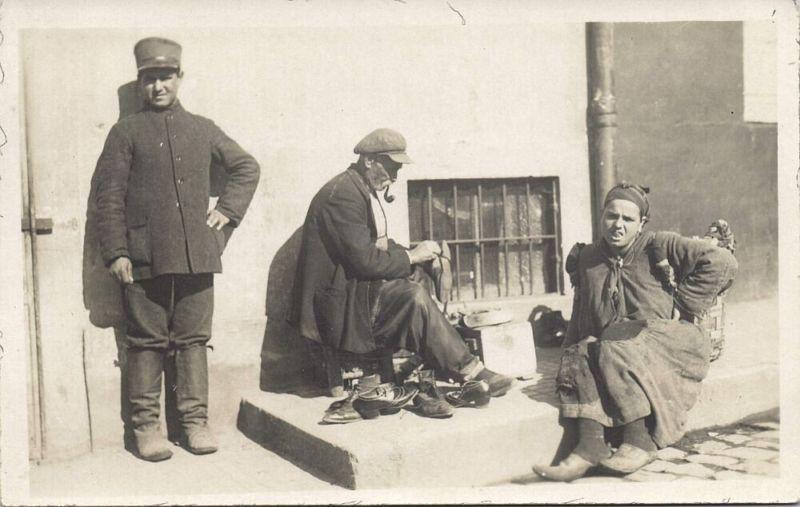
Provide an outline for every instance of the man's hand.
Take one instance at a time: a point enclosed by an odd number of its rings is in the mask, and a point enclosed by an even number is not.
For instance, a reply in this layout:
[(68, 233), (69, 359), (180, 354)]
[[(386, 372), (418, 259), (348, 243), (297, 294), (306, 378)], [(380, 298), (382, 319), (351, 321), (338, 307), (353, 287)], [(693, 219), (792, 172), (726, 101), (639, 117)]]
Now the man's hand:
[(119, 257), (113, 261), (109, 268), (109, 273), (122, 284), (133, 284), (132, 263), (128, 257)]
[(211, 209), (207, 214), (207, 225), (212, 228), (217, 228), (215, 229), (220, 230), (226, 225), (230, 222), (230, 219), (215, 209)]
[(430, 240), (425, 240), (420, 243), (410, 250), (408, 252), (411, 264), (420, 264), (432, 260), (439, 254), (441, 254), (441, 248), (437, 242)]

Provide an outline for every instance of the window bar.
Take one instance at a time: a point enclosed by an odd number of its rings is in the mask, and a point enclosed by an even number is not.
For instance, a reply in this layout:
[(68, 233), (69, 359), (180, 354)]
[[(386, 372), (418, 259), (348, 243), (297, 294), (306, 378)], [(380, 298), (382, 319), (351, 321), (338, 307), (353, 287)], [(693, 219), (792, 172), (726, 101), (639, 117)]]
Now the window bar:
[(432, 185), (429, 183), (427, 186), (427, 199), (428, 221), (428, 230), (427, 239), (433, 239), (433, 224), (432, 201)]
[[(529, 264), (529, 295), (533, 295), (533, 279), (534, 275), (533, 258), (533, 240), (529, 238), (528, 242)], [(530, 184), (530, 180), (526, 180), (526, 211), (528, 227), (527, 235), (530, 235), (532, 231), (532, 220), (530, 207), (531, 201)]]
[(484, 242), (481, 241), (483, 233), (482, 212), (483, 207), (482, 190), (482, 185), (478, 182), (477, 189), (477, 208), (476, 206), (477, 218), (476, 222), (477, 230), (475, 237), (479, 239), (478, 244), (479, 244), (480, 256), (478, 269), (481, 276), (480, 293), (482, 298), (485, 297), (485, 284), (483, 275), (485, 272), (484, 268), (485, 264), (485, 257)]
[(558, 197), (559, 191), (559, 183), (558, 178), (551, 178), (552, 190), (552, 201), (555, 238), (554, 243), (554, 251), (556, 282), (557, 293), (561, 294), (563, 291), (563, 274), (561, 271), (562, 256), (561, 245), (561, 230), (560, 213)]
[[(505, 296), (510, 296), (510, 291), (509, 261), (508, 258), (509, 256), (508, 241), (504, 239), (503, 241), (504, 253), (505, 281)], [(507, 206), (507, 190), (506, 183), (502, 183), (503, 216), (503, 228), (501, 237), (507, 236), (508, 234), (506, 206)], [(498, 271), (499, 269), (499, 262), (498, 264)]]
[[(461, 301), (460, 280), (461, 271), (460, 266), (460, 247), (456, 244), (455, 253), (456, 275), (456, 289), (457, 299)], [(457, 205), (457, 187), (455, 182), (453, 182), (452, 190), (453, 196), (453, 218), (454, 236), (455, 240), (458, 240), (458, 229), (457, 214), (458, 210)]]

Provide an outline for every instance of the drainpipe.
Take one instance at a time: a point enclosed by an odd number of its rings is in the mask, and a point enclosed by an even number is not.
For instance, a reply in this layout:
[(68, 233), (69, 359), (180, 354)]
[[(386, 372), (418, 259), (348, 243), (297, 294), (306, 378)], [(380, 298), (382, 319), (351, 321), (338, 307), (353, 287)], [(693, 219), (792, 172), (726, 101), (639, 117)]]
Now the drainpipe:
[(600, 239), (601, 231), (602, 203), (606, 193), (617, 183), (616, 167), (614, 153), (614, 142), (617, 130), (616, 99), (614, 95), (613, 64), (613, 23), (586, 23), (587, 86), (588, 90), (587, 129), (589, 156), (593, 233), (595, 240)]

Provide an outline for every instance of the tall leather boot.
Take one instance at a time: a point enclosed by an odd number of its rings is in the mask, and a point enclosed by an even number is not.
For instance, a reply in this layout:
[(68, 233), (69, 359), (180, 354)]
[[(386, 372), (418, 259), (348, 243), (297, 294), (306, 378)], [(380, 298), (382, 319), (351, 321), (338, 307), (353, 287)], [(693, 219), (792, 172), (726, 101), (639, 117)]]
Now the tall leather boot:
[(160, 412), (160, 400), (163, 366), (163, 353), (156, 350), (130, 348), (127, 352), (127, 394), (131, 412), (131, 418), (138, 456), (146, 461), (161, 461), (169, 458), (173, 455), (168, 442), (162, 434), (159, 420)]
[(176, 351), (175, 361), (176, 371), (176, 405), (184, 434), (184, 445), (186, 449), (195, 454), (208, 454), (217, 451), (218, 447), (216, 440), (208, 426), (208, 382), (207, 349), (205, 345), (198, 345)]

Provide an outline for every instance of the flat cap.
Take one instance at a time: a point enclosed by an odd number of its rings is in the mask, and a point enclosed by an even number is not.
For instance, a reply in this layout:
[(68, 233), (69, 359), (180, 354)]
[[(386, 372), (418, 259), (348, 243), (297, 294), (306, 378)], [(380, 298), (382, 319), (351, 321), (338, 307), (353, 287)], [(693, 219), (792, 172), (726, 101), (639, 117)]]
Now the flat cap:
[(412, 159), (405, 153), (406, 147), (406, 140), (399, 132), (386, 128), (381, 128), (373, 131), (366, 136), (355, 146), (354, 151), (357, 154), (382, 154), (388, 156), (397, 163), (413, 163)]
[(182, 47), (177, 43), (167, 39), (156, 37), (151, 37), (140, 40), (135, 46), (134, 51), (138, 71), (153, 68), (180, 68), (181, 53)]

